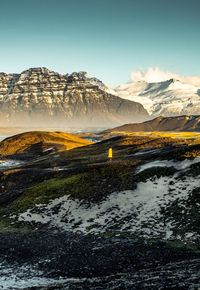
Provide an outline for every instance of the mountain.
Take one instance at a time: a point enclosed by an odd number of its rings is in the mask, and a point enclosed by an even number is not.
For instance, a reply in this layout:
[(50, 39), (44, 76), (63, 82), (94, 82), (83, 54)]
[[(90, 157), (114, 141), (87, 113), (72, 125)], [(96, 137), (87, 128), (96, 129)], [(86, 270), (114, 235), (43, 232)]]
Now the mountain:
[(127, 99), (141, 103), (149, 113), (150, 115), (155, 116), (164, 115), (162, 116), (189, 115), (193, 115), (200, 114), (200, 79), (194, 78), (186, 78), (180, 77), (179, 79), (173, 78), (161, 81), (153, 82), (147, 82), (152, 80), (149, 78), (134, 79), (130, 82), (126, 84), (118, 86), (115, 91), (117, 95), (125, 99)]
[(189, 116), (183, 115), (185, 116), (166, 117), (160, 116), (151, 120), (141, 123), (133, 123), (127, 124), (111, 129), (104, 131), (104, 133), (107, 132), (138, 132), (142, 131), (146, 132), (161, 131), (200, 131), (200, 116)]
[(10, 74), (0, 73), (0, 124), (7, 125), (24, 126), (28, 126), (32, 125), (37, 126), (78, 126), (82, 127), (85, 126), (109, 126), (113, 124), (121, 124), (132, 121), (141, 121), (148, 117), (148, 114), (141, 104), (127, 100), (121, 98), (111, 94), (109, 88), (99, 80), (95, 78), (88, 77), (86, 73), (82, 72), (62, 75), (44, 68), (32, 68), (19, 74)]

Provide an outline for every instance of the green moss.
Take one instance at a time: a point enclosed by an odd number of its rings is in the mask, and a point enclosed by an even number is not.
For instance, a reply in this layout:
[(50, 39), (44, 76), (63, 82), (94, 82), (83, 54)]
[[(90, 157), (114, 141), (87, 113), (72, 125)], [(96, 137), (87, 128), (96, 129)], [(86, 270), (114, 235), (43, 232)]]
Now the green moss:
[(12, 231), (12, 227), (11, 223), (12, 221), (8, 218), (1, 218), (0, 221), (0, 232), (11, 231)]
[(171, 248), (179, 250), (193, 251), (199, 253), (200, 253), (200, 249), (199, 246), (196, 245), (188, 242), (186, 243), (180, 240), (167, 240), (165, 241), (161, 241), (161, 244), (165, 246), (163, 247), (170, 248)]
[(5, 208), (0, 210), (1, 216), (4, 214), (23, 212), (24, 211), (35, 206), (37, 204), (47, 204), (51, 200), (60, 197), (64, 195), (70, 195), (73, 197), (82, 197), (88, 194), (89, 189), (88, 186), (81, 181), (83, 178), (84, 174), (78, 174), (71, 177), (63, 178), (55, 178), (44, 181), (25, 190), (20, 197), (19, 197), (11, 204)]
[(31, 225), (24, 222), (19, 222), (15, 223), (13, 219), (6, 217), (4, 217), (0, 219), (0, 233), (9, 233), (14, 232), (19, 233), (25, 233), (29, 232), (33, 230), (33, 227)]

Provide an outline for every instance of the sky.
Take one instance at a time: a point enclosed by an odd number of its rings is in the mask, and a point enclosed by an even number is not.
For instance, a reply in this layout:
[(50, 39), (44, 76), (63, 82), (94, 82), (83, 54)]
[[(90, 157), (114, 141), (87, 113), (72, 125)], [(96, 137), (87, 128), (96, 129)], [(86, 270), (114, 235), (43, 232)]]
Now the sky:
[(31, 67), (46, 67), (61, 73), (71, 73), (75, 71), (86, 71), (110, 85), (114, 86), (128, 81), (133, 72), (139, 69), (146, 69), (150, 67), (155, 67), (182, 75), (200, 75), (200, 0), (8, 0), (10, 1), (0, 0), (0, 71), (7, 72), (20, 72)]

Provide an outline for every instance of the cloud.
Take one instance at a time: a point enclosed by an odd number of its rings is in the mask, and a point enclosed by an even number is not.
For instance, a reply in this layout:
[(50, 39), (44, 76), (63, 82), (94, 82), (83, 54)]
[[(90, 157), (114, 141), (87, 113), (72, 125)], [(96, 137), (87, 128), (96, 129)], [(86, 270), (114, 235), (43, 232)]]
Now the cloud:
[(149, 83), (158, 82), (160, 82), (173, 78), (179, 79), (180, 78), (177, 74), (166, 71), (163, 71), (161, 70), (157, 67), (151, 67), (146, 70), (139, 70), (131, 73), (131, 81), (136, 82), (141, 81), (145, 81)]
[(183, 76), (167, 71), (162, 70), (157, 67), (151, 67), (145, 70), (138, 70), (131, 73), (131, 82), (145, 81), (149, 83), (166, 81), (173, 78), (180, 81), (184, 83), (187, 83), (196, 86), (200, 87), (200, 76)]

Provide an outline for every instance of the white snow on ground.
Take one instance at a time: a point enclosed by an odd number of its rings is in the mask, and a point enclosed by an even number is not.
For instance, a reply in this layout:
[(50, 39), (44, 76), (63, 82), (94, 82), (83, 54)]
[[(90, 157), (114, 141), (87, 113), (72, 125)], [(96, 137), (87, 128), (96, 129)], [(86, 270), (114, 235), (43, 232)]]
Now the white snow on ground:
[(145, 155), (150, 153), (151, 154), (159, 153), (162, 149), (160, 148), (156, 149), (146, 149), (140, 150), (140, 151), (133, 154), (131, 155), (139, 156), (140, 155), (144, 155), (145, 153)]
[(0, 135), (0, 141), (4, 140), (7, 136), (8, 137), (9, 136)]
[(2, 168), (13, 167), (21, 165), (23, 163), (22, 161), (12, 160), (0, 160), (0, 169)]
[(58, 279), (44, 278), (43, 273), (38, 271), (34, 270), (27, 266), (21, 267), (17, 267), (5, 265), (0, 264), (0, 289), (6, 290), (17, 289), (25, 289), (33, 287), (44, 287), (62, 284), (62, 283), (67, 282), (71, 280), (76, 280), (74, 279)]
[(190, 167), (193, 164), (199, 163), (200, 161), (200, 157), (197, 157), (193, 159), (186, 159), (182, 161), (177, 162), (173, 161), (163, 160), (158, 160), (141, 165), (138, 170), (138, 173), (150, 168), (155, 167), (173, 167), (179, 170), (185, 169)]
[[(173, 229), (174, 225), (172, 221), (164, 219), (163, 210), (164, 209), (178, 199), (180, 204), (184, 206), (184, 202), (187, 198), (189, 193), (194, 189), (199, 186), (199, 177), (188, 176), (187, 179), (179, 179), (179, 172), (173, 176), (148, 179), (146, 182), (139, 182), (135, 190), (129, 190), (118, 192), (114, 192), (101, 202), (97, 204), (88, 204), (76, 199), (71, 199), (70, 196), (64, 196), (51, 201), (48, 205), (37, 205), (37, 208), (29, 209), (18, 216), (18, 221), (36, 222), (59, 228), (65, 230), (79, 230), (83, 232), (103, 232), (113, 229), (119, 231), (128, 230), (136, 233), (140, 233), (145, 236), (161, 236), (165, 238), (173, 237)], [(176, 168), (184, 168), (190, 165), (186, 162), (176, 162)], [(186, 233), (187, 239), (191, 238), (194, 233)]]

